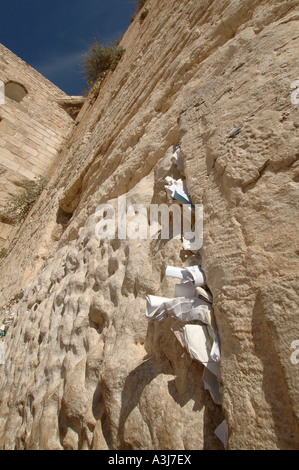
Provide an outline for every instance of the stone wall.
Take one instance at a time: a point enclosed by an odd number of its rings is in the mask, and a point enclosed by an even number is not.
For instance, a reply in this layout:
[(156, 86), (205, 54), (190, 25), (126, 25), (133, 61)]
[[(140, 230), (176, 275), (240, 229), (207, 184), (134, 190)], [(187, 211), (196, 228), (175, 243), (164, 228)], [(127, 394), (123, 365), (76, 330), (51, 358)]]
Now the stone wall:
[[(62, 143), (73, 122), (72, 118), (56, 103), (57, 99), (62, 99), (68, 96), (31, 67), (6, 48), (0, 44), (0, 79), (4, 84), (6, 94), (4, 103), (0, 103), (0, 211), (5, 207), (10, 196), (14, 194), (25, 185), (24, 181), (33, 179), (38, 176), (45, 174)], [(7, 221), (0, 220), (0, 248), (13, 228)], [(20, 95), (23, 91), (24, 96)]]
[[(228, 449), (295, 449), (299, 447), (298, 362), (291, 360), (294, 342), (299, 340), (298, 307), (298, 108), (291, 99), (292, 85), (298, 78), (298, 1), (261, 1), (149, 0), (145, 5), (150, 11), (142, 23), (137, 16), (120, 43), (126, 50), (115, 71), (107, 76), (97, 96), (92, 90), (59, 157), (51, 167), (51, 181), (23, 225), (1, 267), (1, 319), (15, 312), (15, 319), (5, 338), (5, 365), (1, 366), (0, 447), (6, 449), (224, 449), (214, 432), (225, 417), (229, 430)], [(172, 297), (174, 282), (165, 276), (166, 265), (185, 266), (201, 262), (210, 289), (221, 342), (222, 406), (214, 403), (202, 383), (203, 366), (188, 355), (171, 332), (172, 320), (150, 325), (145, 318), (146, 294)], [(171, 148), (180, 142), (187, 186), (193, 203), (204, 205), (204, 244), (197, 255), (182, 249), (181, 240), (97, 240), (95, 210), (100, 203), (115, 204), (118, 196), (126, 195), (128, 203), (171, 203), (164, 187), (166, 176), (180, 176), (171, 159)]]

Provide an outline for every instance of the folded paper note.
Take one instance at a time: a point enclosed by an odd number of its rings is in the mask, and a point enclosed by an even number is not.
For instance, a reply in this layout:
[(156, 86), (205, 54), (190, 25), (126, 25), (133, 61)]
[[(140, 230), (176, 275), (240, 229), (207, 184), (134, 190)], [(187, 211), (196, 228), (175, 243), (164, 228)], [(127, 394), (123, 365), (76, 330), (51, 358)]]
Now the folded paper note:
[(149, 295), (146, 297), (147, 303), (147, 307), (146, 316), (148, 320), (152, 322), (156, 321), (160, 321), (171, 317), (176, 318), (183, 322), (198, 320), (208, 324), (209, 320), (209, 313), (212, 309), (211, 305), (203, 300), (196, 298), (177, 297), (172, 299), (163, 298)]
[(219, 363), (211, 360), (210, 356), (211, 344), (211, 340), (209, 332), (207, 326), (199, 324), (187, 324), (183, 325), (176, 322), (171, 328), (174, 334), (182, 346), (187, 350), (191, 357), (191, 358), (199, 361), (213, 374), (220, 379), (221, 377), (220, 368)]
[(223, 420), (221, 424), (218, 426), (214, 432), (217, 437), (221, 440), (225, 448), (227, 448), (228, 442), (228, 426), (225, 420)]
[(182, 239), (183, 241), (182, 245), (184, 250), (189, 251), (191, 251), (197, 254), (198, 248), (194, 248), (195, 233), (193, 232), (184, 232)]
[(174, 180), (174, 179), (170, 177), (166, 177), (165, 181), (166, 181), (167, 184), (165, 186), (166, 191), (171, 194), (172, 197), (180, 202), (184, 204), (187, 204), (192, 206), (192, 203), (187, 191), (186, 182), (180, 179), (178, 180)]
[(171, 161), (177, 166), (179, 170), (183, 171), (184, 170), (184, 166), (181, 153), (180, 148), (177, 148), (174, 152), (172, 158), (171, 156)]
[(178, 284), (175, 285), (174, 294), (175, 297), (185, 297), (191, 299), (195, 298), (196, 296), (197, 295), (195, 286), (189, 281)]
[(204, 289), (201, 287), (197, 286), (196, 289), (197, 296), (200, 298), (202, 298), (208, 302), (212, 303), (213, 301), (212, 295)]
[(184, 280), (189, 280), (196, 286), (201, 286), (205, 285), (206, 282), (204, 273), (200, 265), (195, 265), (197, 266), (193, 266), (184, 268), (180, 268), (171, 266), (167, 266), (166, 271), (166, 276), (169, 277), (173, 277)]
[(192, 298), (196, 297), (201, 298), (207, 302), (212, 303), (212, 298), (211, 294), (201, 287), (195, 287), (191, 281), (187, 281), (185, 282), (180, 283), (182, 284), (177, 284), (176, 283), (174, 293), (175, 291), (175, 297), (183, 297)]

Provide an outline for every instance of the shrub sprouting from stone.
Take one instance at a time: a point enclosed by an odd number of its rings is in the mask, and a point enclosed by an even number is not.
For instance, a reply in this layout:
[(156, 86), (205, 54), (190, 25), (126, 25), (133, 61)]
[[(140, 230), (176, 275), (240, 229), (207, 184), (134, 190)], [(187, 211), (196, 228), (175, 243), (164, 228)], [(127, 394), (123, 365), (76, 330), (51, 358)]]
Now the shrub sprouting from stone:
[(141, 12), (139, 19), (140, 23), (142, 23), (145, 19), (149, 12), (149, 9), (147, 8)]
[(137, 0), (137, 12), (139, 12), (143, 7), (147, 1), (148, 0)]
[(96, 81), (101, 83), (109, 70), (113, 71), (116, 67), (122, 56), (125, 51), (122, 47), (118, 47), (116, 43), (106, 46), (96, 40), (93, 44), (85, 54), (82, 64), (82, 70), (87, 82), (89, 89), (93, 86)]
[(46, 185), (47, 181), (44, 177), (39, 176), (33, 180), (28, 181), (24, 182), (25, 189), (14, 195), (10, 199), (6, 208), (2, 211), (1, 216), (1, 220), (6, 219), (11, 224), (16, 224), (24, 220), (38, 198)]
[[(144, 6), (146, 4), (147, 0), (136, 0), (135, 2), (136, 6), (136, 10), (134, 14), (131, 18), (131, 22), (133, 22), (136, 16), (141, 10)], [(139, 21), (142, 22), (145, 18), (145, 16), (142, 20), (139, 16)], [(145, 10), (148, 10), (146, 14), (144, 15), (146, 16), (149, 10), (147, 9)]]

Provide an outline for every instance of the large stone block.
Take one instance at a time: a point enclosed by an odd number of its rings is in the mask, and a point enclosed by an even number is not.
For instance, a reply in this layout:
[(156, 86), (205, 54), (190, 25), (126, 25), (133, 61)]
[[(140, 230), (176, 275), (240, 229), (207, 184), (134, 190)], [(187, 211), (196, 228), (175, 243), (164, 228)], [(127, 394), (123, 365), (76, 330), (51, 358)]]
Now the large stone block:
[[(69, 134), (49, 174), (50, 182), (13, 240), (12, 249), (1, 263), (0, 292), (1, 306), (16, 312), (16, 320), (6, 336), (6, 362), (0, 377), (0, 446), (4, 449), (166, 449), (175, 450), (224, 449), (222, 442), (215, 436), (215, 428), (226, 418), (229, 449), (297, 449), (299, 445), (298, 412), (298, 199), (298, 110), (291, 101), (292, 83), (298, 79), (298, 1), (287, 0), (215, 2), (186, 0), (148, 0), (149, 13), (143, 25), (136, 18), (121, 42), (126, 52), (114, 72), (107, 76), (96, 99), (84, 104), (73, 132)], [(173, 319), (148, 325), (145, 316), (147, 294), (172, 297), (175, 282), (164, 275), (166, 266), (187, 266), (200, 261), (211, 293), (221, 347), (222, 405), (215, 404), (202, 382), (203, 365), (191, 358), (172, 333)], [(97, 221), (95, 214), (98, 204), (107, 203), (117, 206), (118, 196), (126, 196), (128, 203), (159, 204), (173, 202), (165, 190), (165, 177), (184, 178), (193, 204), (204, 204), (203, 248), (195, 255), (183, 248), (181, 239), (97, 239), (95, 230)], [(173, 145), (180, 143), (184, 172), (171, 161)], [(25, 290), (22, 299), (15, 302), (16, 286)]]

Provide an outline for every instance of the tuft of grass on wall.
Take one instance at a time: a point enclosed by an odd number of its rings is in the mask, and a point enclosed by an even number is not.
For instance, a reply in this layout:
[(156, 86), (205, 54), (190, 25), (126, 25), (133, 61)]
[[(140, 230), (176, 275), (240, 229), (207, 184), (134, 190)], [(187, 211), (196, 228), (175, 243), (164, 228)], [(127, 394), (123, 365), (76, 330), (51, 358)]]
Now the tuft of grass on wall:
[(137, 13), (142, 9), (145, 4), (146, 4), (147, 0), (137, 0)]
[(47, 182), (45, 178), (40, 176), (30, 181), (26, 181), (26, 189), (24, 189), (20, 192), (12, 196), (11, 197), (6, 207), (0, 216), (5, 217), (13, 224), (16, 224), (24, 220), (38, 198), (43, 190)]
[(91, 89), (95, 82), (101, 83), (109, 70), (113, 71), (116, 67), (126, 49), (120, 48), (116, 43), (106, 46), (96, 40), (85, 54), (82, 64), (82, 72), (86, 79), (88, 88)]
[(149, 12), (149, 9), (147, 8), (141, 12), (139, 19), (140, 23), (142, 23), (145, 19), (147, 16)]
[[(146, 4), (147, 0), (137, 0), (135, 1), (136, 5), (136, 11), (132, 17), (131, 18), (131, 22), (133, 22), (136, 16), (141, 10), (144, 6)], [(145, 17), (142, 19), (141, 20), (139, 16), (139, 21), (143, 22), (142, 21), (146, 18)], [(148, 10), (147, 13), (144, 15), (146, 16), (148, 12)], [(145, 9), (147, 10), (149, 9)]]

